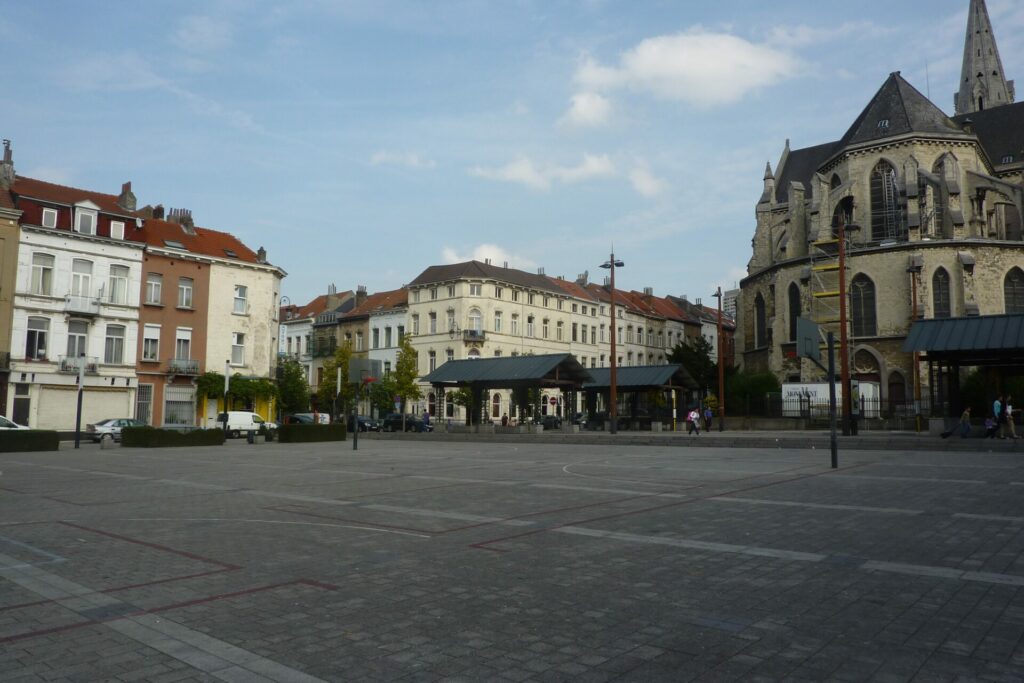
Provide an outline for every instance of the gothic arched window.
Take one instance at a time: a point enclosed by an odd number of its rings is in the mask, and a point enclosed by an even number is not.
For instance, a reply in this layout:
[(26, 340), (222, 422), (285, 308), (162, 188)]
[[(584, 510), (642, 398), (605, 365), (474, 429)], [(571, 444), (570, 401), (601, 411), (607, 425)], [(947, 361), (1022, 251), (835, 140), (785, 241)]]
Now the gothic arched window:
[(799, 286), (794, 282), (788, 287), (789, 329), (789, 341), (796, 341), (797, 337), (797, 319), (801, 314), (801, 306)]
[(1007, 275), (1004, 282), (1004, 305), (1006, 314), (1024, 314), (1024, 272), (1018, 267), (1014, 267)]
[(851, 285), (851, 293), (853, 336), (858, 337), (875, 336), (877, 332), (875, 297), (875, 287), (873, 281), (864, 274), (859, 274), (853, 278)]
[(905, 239), (906, 223), (900, 201), (900, 195), (895, 168), (884, 160), (879, 160), (871, 174), (871, 240), (876, 241)]
[(951, 318), (950, 277), (945, 269), (940, 267), (934, 274), (932, 279), (933, 293), (933, 310), (934, 318)]
[(755, 346), (759, 348), (767, 345), (766, 320), (766, 312), (765, 301), (762, 295), (758, 293), (755, 299), (754, 307), (755, 309)]

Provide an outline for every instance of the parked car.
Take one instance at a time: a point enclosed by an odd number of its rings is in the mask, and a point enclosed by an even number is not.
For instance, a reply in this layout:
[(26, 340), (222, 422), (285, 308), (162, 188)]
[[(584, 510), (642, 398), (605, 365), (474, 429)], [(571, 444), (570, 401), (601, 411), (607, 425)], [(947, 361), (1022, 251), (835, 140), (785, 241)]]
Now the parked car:
[[(433, 431), (433, 424), (425, 424), (421, 417), (409, 414), (404, 415), (405, 421), (405, 431), (428, 432)], [(386, 416), (381, 422), (381, 430), (388, 432), (402, 431), (403, 415), (394, 413)]]
[(23, 426), (16, 423), (0, 415), (0, 429), (9, 429), (26, 430), (30, 427)]
[[(360, 432), (377, 431), (381, 431), (381, 423), (377, 420), (368, 416), (358, 415), (357, 417), (359, 429)], [(349, 431), (353, 431), (353, 419), (351, 415), (347, 418), (347, 427)]]
[[(246, 411), (230, 411), (226, 414), (228, 437), (237, 438), (250, 431), (258, 431), (262, 428), (268, 430), (276, 430), (277, 426), (275, 423), (266, 421), (257, 413)], [(215, 422), (208, 428), (223, 428), (225, 423), (225, 413), (220, 413)]]
[(121, 439), (121, 432), (124, 427), (136, 427), (147, 426), (143, 421), (130, 418), (110, 418), (86, 425), (86, 432), (92, 441), (99, 443), (104, 437), (111, 438), (118, 443)]
[(561, 429), (562, 420), (560, 416), (548, 414), (535, 419), (534, 424), (541, 424), (545, 430)]
[(326, 413), (294, 413), (283, 417), (283, 424), (312, 424), (316, 423), (323, 424), (330, 424), (330, 416)]
[(580, 426), (581, 429), (585, 429), (587, 425), (587, 417), (586, 413), (580, 412), (573, 413), (572, 420), (571, 419), (572, 424)]

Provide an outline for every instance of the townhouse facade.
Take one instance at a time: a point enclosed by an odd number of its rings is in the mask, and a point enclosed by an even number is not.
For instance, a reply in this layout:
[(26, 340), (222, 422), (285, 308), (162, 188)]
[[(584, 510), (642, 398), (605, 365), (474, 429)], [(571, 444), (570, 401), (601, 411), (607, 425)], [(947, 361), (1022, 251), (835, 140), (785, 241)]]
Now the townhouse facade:
[(0, 165), (0, 415), (7, 415), (8, 387), (10, 375), (11, 342), (18, 253), (18, 245), (20, 233), (19, 220), (21, 213), (14, 205), (8, 190), (15, 180), (9, 140), (3, 140), (3, 161)]

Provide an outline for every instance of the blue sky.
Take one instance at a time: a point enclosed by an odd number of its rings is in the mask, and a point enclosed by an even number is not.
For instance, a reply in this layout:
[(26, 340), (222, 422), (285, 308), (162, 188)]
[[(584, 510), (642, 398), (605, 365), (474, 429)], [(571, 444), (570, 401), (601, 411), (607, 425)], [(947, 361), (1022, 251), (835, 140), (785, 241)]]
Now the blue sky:
[[(807, 0), (697, 2), (647, 1), (273, 2), (221, 0), (127, 3), (0, 0), (0, 37), (6, 63), (0, 136), (13, 140), (15, 167), (23, 175), (116, 194), (129, 179), (140, 202), (191, 209), (197, 224), (234, 233), (289, 272), (282, 291), (298, 304), (326, 291), (328, 284), (376, 291), (401, 287), (429, 265), (476, 257), (571, 278), (586, 270), (597, 279), (612, 245), (626, 266), (616, 277), (620, 287), (708, 299), (717, 284), (730, 288), (745, 272), (765, 161), (775, 165), (787, 137), (794, 149), (839, 138), (891, 71), (897, 70), (949, 114), (959, 75), (968, 0), (824, 2)], [(1006, 72), (1024, 91), (1024, 1), (988, 0)]]

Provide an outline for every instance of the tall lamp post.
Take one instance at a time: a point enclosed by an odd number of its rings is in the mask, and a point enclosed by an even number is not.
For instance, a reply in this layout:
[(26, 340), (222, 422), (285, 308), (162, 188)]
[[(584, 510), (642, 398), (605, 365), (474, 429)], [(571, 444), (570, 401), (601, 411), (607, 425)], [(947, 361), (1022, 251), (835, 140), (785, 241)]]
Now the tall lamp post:
[(228, 436), (228, 399), (230, 370), (230, 360), (225, 361), (224, 390), (224, 417), (223, 426), (225, 438)]
[(838, 253), (839, 304), (840, 322), (840, 380), (842, 388), (842, 432), (845, 437), (857, 431), (852, 416), (852, 392), (848, 346), (848, 325), (846, 267), (846, 231), (857, 231), (860, 227), (852, 223), (847, 225), (844, 212), (840, 210), (834, 217), (833, 227), (837, 229)]
[(722, 310), (722, 290), (719, 285), (713, 295), (718, 299), (717, 338), (718, 392), (719, 418), (718, 423), (720, 432), (724, 431), (725, 405), (724, 382), (724, 348)]
[(610, 434), (617, 434), (617, 375), (616, 338), (617, 322), (615, 308), (615, 267), (625, 267), (623, 262), (616, 259), (612, 249), (609, 260), (601, 265), (602, 268), (610, 270), (610, 311), (611, 321), (610, 330), (611, 340), (610, 351), (611, 355), (610, 364), (610, 387), (609, 391), (610, 405), (609, 413), (611, 423)]

